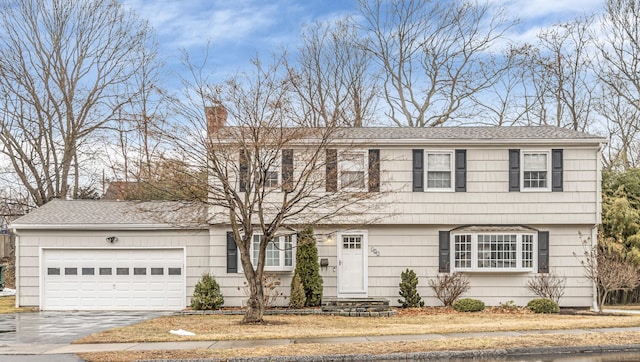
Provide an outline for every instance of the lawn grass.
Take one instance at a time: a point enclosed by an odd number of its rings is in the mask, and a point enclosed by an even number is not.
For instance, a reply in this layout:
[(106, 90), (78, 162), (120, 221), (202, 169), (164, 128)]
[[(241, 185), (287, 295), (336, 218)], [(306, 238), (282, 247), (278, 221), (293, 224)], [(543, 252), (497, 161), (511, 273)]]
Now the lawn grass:
[[(249, 348), (158, 351), (132, 351), (87, 353), (78, 355), (88, 361), (130, 361), (142, 359), (182, 359), (272, 356), (295, 356), (325, 354), (391, 353), (549, 346), (577, 346), (631, 344), (640, 344), (640, 332), (616, 333), (563, 334), (563, 330), (614, 327), (640, 327), (640, 315), (600, 315), (584, 312), (573, 314), (559, 314), (549, 315), (535, 314), (522, 310), (509, 312), (494, 310), (476, 313), (461, 313), (445, 308), (402, 309), (395, 317), (371, 318), (343, 317), (326, 315), (295, 316), (289, 315), (265, 316), (265, 325), (244, 325), (240, 323), (242, 316), (217, 315), (192, 315), (160, 317), (134, 325), (97, 333), (79, 340), (73, 343), (94, 343), (241, 340), (354, 336), (437, 334), (468, 332), (553, 330), (557, 332), (511, 337), (451, 338), (438, 340), (337, 344), (299, 343), (281, 346)], [(196, 336), (178, 336), (168, 333), (173, 329), (182, 329), (194, 332)]]
[(5, 297), (0, 297), (0, 314), (14, 313), (23, 312), (30, 312), (37, 311), (37, 308), (25, 307), (15, 308), (15, 296), (7, 296)]

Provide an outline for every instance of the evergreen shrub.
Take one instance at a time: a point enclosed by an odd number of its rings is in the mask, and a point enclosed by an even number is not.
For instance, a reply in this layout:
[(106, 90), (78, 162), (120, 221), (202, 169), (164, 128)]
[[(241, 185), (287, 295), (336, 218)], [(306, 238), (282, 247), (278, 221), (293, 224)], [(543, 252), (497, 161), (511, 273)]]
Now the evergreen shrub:
[(198, 310), (206, 310), (219, 309), (224, 303), (224, 298), (220, 291), (220, 287), (213, 277), (209, 273), (205, 273), (195, 287), (194, 293), (191, 300), (191, 308)]

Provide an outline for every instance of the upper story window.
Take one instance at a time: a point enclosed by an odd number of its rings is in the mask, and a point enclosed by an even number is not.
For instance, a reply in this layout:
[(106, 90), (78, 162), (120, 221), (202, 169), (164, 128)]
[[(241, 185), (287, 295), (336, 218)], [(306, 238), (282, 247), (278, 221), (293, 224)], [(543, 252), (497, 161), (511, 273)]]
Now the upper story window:
[(452, 256), (454, 268), (460, 271), (532, 271), (534, 267), (534, 254), (535, 235), (532, 233), (475, 233), (453, 234), (454, 251)]
[(452, 190), (453, 180), (453, 152), (434, 152), (426, 151), (426, 186), (427, 190)]
[(340, 154), (339, 165), (339, 175), (340, 189), (358, 191), (366, 191), (366, 167), (367, 163), (366, 158), (366, 152), (350, 151)]
[(508, 168), (509, 178), (509, 191), (513, 192), (524, 191), (544, 191), (562, 192), (564, 188), (564, 157), (563, 149), (539, 150), (534, 151), (530, 150), (509, 149), (509, 164)]
[(532, 190), (549, 190), (549, 181), (550, 171), (549, 152), (531, 151), (522, 151), (522, 175), (521, 177), (523, 190), (529, 189)]
[[(265, 270), (272, 271), (288, 271), (293, 270), (294, 264), (294, 255), (293, 250), (295, 242), (295, 235), (282, 235), (276, 237), (267, 245), (265, 259)], [(253, 235), (251, 247), (252, 262), (254, 266), (257, 265), (259, 254), (259, 249), (263, 236), (259, 234)]]

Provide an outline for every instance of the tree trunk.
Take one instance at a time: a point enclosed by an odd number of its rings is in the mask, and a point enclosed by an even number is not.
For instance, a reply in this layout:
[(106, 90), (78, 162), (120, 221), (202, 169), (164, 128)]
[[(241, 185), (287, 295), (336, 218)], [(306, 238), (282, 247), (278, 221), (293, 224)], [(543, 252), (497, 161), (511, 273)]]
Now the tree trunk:
[(257, 273), (254, 273), (254, 278), (247, 278), (250, 290), (250, 294), (247, 305), (247, 309), (244, 317), (241, 323), (248, 324), (255, 324), (262, 323), (265, 308), (264, 295), (262, 281), (262, 276)]

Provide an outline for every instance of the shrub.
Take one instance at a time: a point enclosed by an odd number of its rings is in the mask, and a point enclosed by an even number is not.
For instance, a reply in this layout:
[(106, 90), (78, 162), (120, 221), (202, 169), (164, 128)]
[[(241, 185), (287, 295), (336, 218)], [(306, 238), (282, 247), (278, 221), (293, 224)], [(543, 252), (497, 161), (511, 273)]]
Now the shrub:
[(318, 252), (312, 227), (306, 227), (299, 235), (297, 245), (295, 274), (299, 275), (305, 294), (305, 306), (317, 306), (321, 304), (323, 289), (323, 281), (319, 271)]
[(550, 299), (558, 304), (564, 293), (566, 281), (566, 277), (557, 275), (553, 273), (539, 273), (533, 278), (528, 280), (526, 287), (539, 297)]
[(458, 300), (453, 303), (453, 307), (456, 311), (463, 312), (474, 312), (481, 311), (485, 309), (485, 304), (481, 301), (476, 299), (468, 298), (464, 298)]
[(195, 286), (195, 290), (191, 302), (191, 308), (198, 310), (208, 310), (220, 308), (224, 303), (224, 299), (219, 286), (215, 280), (209, 273), (205, 273)]
[(422, 301), (420, 296), (417, 290), (418, 279), (414, 271), (409, 269), (405, 269), (407, 270), (401, 273), (401, 283), (399, 284), (400, 290), (399, 295), (405, 299), (398, 299), (398, 301), (402, 306), (403, 308), (412, 307), (420, 307), (424, 306), (424, 302)]
[(305, 307), (306, 298), (304, 288), (300, 279), (299, 275), (296, 273), (292, 279), (290, 300), (289, 301), (289, 308), (299, 309)]
[(554, 301), (550, 299), (546, 298), (540, 298), (531, 300), (526, 307), (535, 313), (559, 313), (559, 305)]
[(434, 291), (436, 298), (442, 302), (444, 306), (451, 306), (455, 300), (470, 289), (470, 284), (467, 277), (458, 273), (452, 273), (450, 274), (440, 274), (434, 279), (429, 279), (429, 285)]

